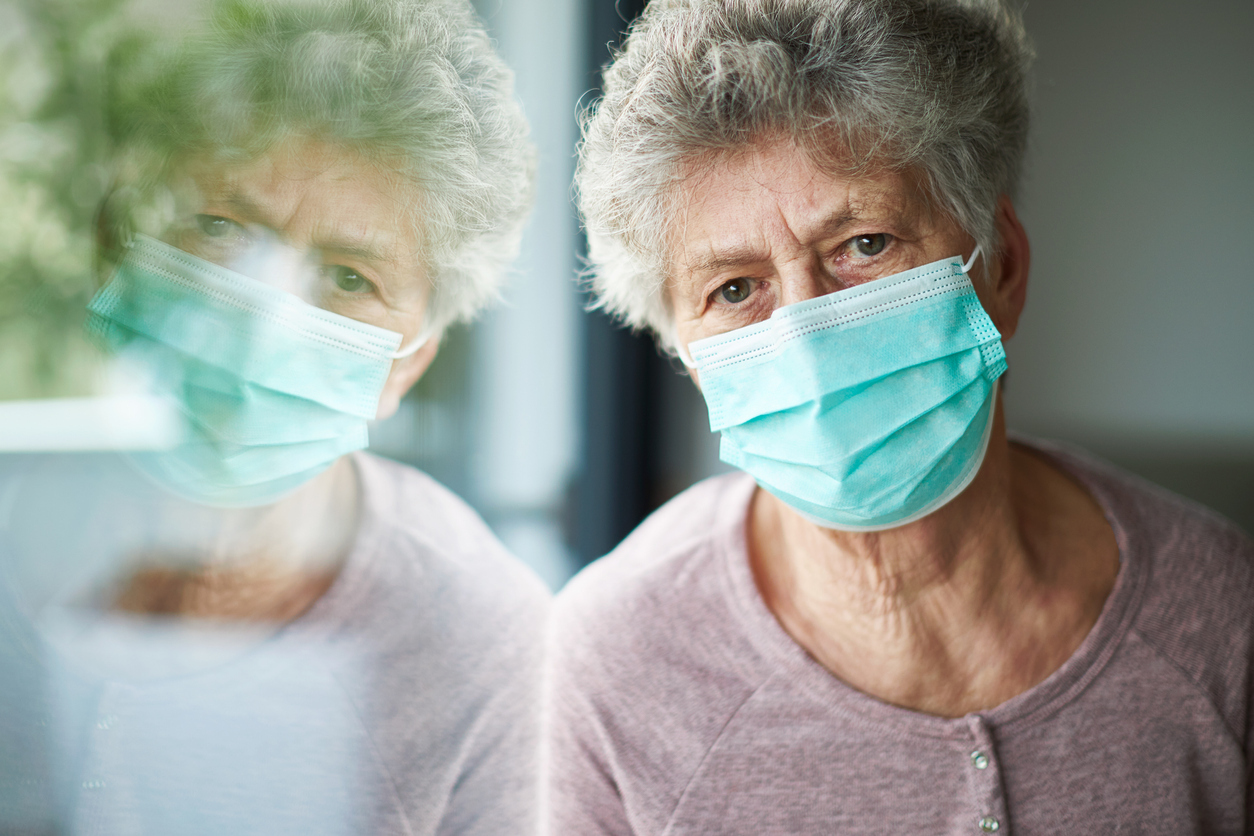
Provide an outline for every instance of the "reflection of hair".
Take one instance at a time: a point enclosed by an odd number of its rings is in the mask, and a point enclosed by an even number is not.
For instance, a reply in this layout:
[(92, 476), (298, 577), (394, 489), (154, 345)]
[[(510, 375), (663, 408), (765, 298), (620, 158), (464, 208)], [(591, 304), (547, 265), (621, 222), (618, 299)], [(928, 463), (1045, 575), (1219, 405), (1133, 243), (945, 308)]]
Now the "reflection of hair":
[(707, 151), (738, 149), (773, 133), (789, 136), (811, 152), (817, 163), (855, 174), (876, 165), (919, 170), (935, 202), (989, 250), (995, 241), (994, 213), (999, 195), (1015, 193), (1027, 134), (1026, 70), (1033, 55), (1018, 17), (993, 0), (652, 0), (605, 74), (605, 96), (586, 121), (577, 177), (580, 205), (588, 230), (594, 287), (603, 306), (635, 327), (650, 327), (669, 342), (670, 318), (664, 291), (667, 267), (667, 202), (675, 192), (681, 163)]
[(158, 61), (135, 61), (113, 103), (116, 139), (124, 150), (121, 180), (151, 194), (154, 179), (167, 176), (171, 164), (185, 158), (246, 159), (293, 135), (341, 143), (411, 179), (417, 186), (413, 204), (396, 210), (413, 213), (436, 292), (427, 321), (437, 328), (472, 316), (495, 295), (507, 264), (517, 252), (522, 223), (531, 200), (532, 152), (521, 111), (512, 98), (512, 78), (465, 0), (233, 0), (217, 5), (212, 32)]

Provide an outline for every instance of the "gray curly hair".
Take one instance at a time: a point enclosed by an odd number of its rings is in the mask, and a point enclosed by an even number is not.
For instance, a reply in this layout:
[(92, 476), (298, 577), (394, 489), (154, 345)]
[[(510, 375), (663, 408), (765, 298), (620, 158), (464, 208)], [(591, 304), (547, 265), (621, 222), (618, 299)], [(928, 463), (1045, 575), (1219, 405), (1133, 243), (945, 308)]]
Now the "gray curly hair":
[(821, 165), (854, 174), (879, 167), (916, 169), (922, 176), (931, 200), (949, 214), (990, 253), (996, 247), (995, 212), (1000, 194), (1014, 196), (1020, 178), (1028, 127), (1027, 73), (1033, 54), (1019, 16), (996, 0), (652, 0), (605, 71), (603, 98), (586, 114), (576, 179), (579, 206), (587, 229), (592, 285), (599, 305), (635, 328), (649, 328), (670, 348), (672, 319), (667, 300), (670, 203), (676, 196), (684, 163), (708, 153), (738, 149), (767, 136), (789, 135)]
[(426, 326), (436, 331), (456, 321), (470, 319), (497, 294), (508, 264), (517, 253), (523, 224), (532, 200), (534, 155), (521, 109), (513, 97), (512, 74), (494, 51), (486, 33), (466, 0), (234, 0), (217, 4), (210, 33), (159, 57), (130, 55), (120, 66), (110, 104), (114, 141), (122, 149), (119, 180), (129, 184), (132, 205), (122, 199), (121, 222), (134, 228), (136, 207), (153, 203), (152, 196), (179, 161), (191, 158), (246, 159), (295, 134), (342, 144), (399, 173), (414, 181), (421, 211), (414, 218), (434, 289)]

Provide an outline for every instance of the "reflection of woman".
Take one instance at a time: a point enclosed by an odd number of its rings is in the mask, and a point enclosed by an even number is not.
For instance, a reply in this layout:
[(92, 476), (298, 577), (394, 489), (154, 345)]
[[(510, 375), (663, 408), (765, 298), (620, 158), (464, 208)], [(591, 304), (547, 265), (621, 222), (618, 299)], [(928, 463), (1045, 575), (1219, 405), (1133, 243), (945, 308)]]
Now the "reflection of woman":
[(599, 288), (606, 305), (677, 351), (704, 395), (724, 460), (745, 472), (702, 482), (661, 509), (620, 547), (564, 589), (556, 606), (552, 759), (556, 832), (588, 834), (907, 834), (1022, 832), (1240, 833), (1249, 826), (1252, 737), (1251, 650), (1254, 629), (1254, 547), (1229, 523), (1076, 452), (1006, 436), (998, 384), (1025, 299), (1030, 250), (1012, 203), (1026, 140), (1026, 39), (1018, 19), (995, 4), (938, 0), (672, 0), (651, 4), (606, 74), (606, 96), (587, 126), (579, 182)]
[[(38, 708), (49, 754), (9, 807), (38, 822), (41, 808), (68, 832), (239, 833), (526, 833), (533, 822), (538, 649), (547, 593), (509, 557), (473, 512), (426, 475), (363, 454), (367, 421), (388, 416), (433, 359), (442, 331), (488, 302), (516, 245), (530, 190), (530, 152), (507, 72), (462, 0), (226, 4), (212, 34), (165, 61), (138, 65), (114, 111), (124, 152), (120, 181), (101, 218), (112, 276), (91, 304), (89, 326), (133, 380), (175, 399), (187, 424), (182, 444), (132, 456), (133, 470), (93, 459), (51, 462), (8, 480), (3, 508), (10, 567), (63, 566), (8, 572), (6, 604), (33, 622), (43, 661), (30, 672), (49, 695)], [(57, 528), (68, 515), (84, 534), (71, 544)]]

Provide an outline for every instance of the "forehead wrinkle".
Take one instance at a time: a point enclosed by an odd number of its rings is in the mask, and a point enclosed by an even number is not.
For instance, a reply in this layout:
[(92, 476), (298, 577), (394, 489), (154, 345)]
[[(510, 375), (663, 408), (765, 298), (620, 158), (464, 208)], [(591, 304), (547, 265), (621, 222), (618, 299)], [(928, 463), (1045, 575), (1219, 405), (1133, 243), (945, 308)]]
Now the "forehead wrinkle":
[(259, 204), (246, 195), (237, 190), (234, 184), (230, 183), (226, 194), (219, 199), (240, 217), (247, 220), (277, 231), (281, 226), (275, 221), (278, 220)]
[(918, 225), (920, 215), (928, 208), (905, 191), (886, 187), (861, 177), (846, 184), (845, 205), (818, 223), (803, 236), (805, 240), (815, 242), (847, 234), (849, 228), (866, 223), (912, 228)]
[[(754, 228), (745, 238), (720, 238), (717, 230), (711, 235), (704, 235), (699, 243), (701, 255), (684, 252), (683, 267), (690, 273), (711, 272), (728, 268), (768, 262), (772, 259), (771, 237), (762, 227)], [(776, 210), (776, 222), (770, 225), (791, 233), (782, 214)]]
[[(316, 218), (310, 228), (308, 244), (318, 250), (371, 261), (395, 260), (395, 237), (352, 219), (342, 222), (335, 216), (315, 211)], [(227, 192), (222, 198), (223, 202), (242, 217), (266, 227), (285, 238), (289, 237), (292, 225), (297, 222), (310, 200), (319, 196), (317, 183), (308, 187), (309, 182), (316, 179), (316, 174), (298, 182), (296, 203), (282, 220), (267, 205), (255, 199), (242, 189), (237, 175), (233, 175), (227, 184)], [(348, 180), (348, 177), (338, 177), (331, 182)], [(384, 195), (378, 195), (376, 200), (385, 200)], [(283, 202), (280, 194), (277, 202)], [(354, 227), (361, 227), (359, 233)]]
[[(747, 241), (736, 241), (721, 245), (717, 240), (708, 240), (704, 242), (708, 254), (694, 259), (688, 259), (685, 265), (690, 272), (716, 272), (727, 268), (772, 261), (774, 255), (768, 235), (759, 242)], [(798, 230), (783, 211), (776, 212), (780, 216), (779, 231), (785, 233), (791, 244), (803, 248), (811, 246), (816, 242), (839, 234), (841, 230), (861, 221), (863, 217), (855, 210), (850, 212), (848, 207), (844, 207), (806, 227)]]
[[(807, 247), (839, 235), (848, 227), (868, 221), (917, 222), (919, 214), (927, 209), (912, 191), (913, 178), (900, 174), (889, 184), (872, 175), (846, 177), (824, 171), (812, 162), (808, 176), (790, 182), (791, 162), (767, 153), (782, 146), (778, 142), (691, 156), (678, 167), (678, 214), (671, 230), (673, 245), (682, 245), (707, 204), (720, 202), (716, 187), (730, 175), (735, 175), (729, 191), (733, 192), (763, 189), (777, 195), (776, 217), (791, 243)], [(758, 229), (763, 241), (720, 241), (712, 237), (701, 242), (707, 253), (696, 257), (681, 251), (673, 264), (690, 272), (712, 272), (735, 266), (771, 261), (770, 235)]]
[[(765, 262), (770, 260), (771, 254), (768, 237), (759, 229), (754, 231), (752, 237), (758, 240), (743, 240), (721, 241), (714, 236), (704, 234), (699, 244), (705, 254), (697, 256), (686, 247), (694, 218), (701, 214), (703, 206), (712, 202), (717, 205), (718, 197), (714, 190), (715, 170), (711, 166), (693, 178), (691, 185), (683, 190), (683, 209), (679, 226), (683, 230), (676, 240), (682, 248), (676, 263), (690, 274), (712, 272), (735, 266)], [(782, 214), (776, 209), (776, 213), (783, 221)], [(757, 180), (751, 175), (750, 179)]]

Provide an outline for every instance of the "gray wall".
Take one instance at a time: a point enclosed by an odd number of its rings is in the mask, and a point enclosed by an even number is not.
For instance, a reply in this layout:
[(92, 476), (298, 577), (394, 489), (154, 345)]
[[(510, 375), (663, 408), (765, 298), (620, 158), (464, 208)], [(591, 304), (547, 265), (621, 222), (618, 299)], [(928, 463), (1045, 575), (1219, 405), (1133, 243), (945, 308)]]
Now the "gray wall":
[(1029, 432), (1073, 440), (1171, 487), (1215, 506), (1254, 530), (1254, 209), (1254, 4), (1246, 0), (1047, 0), (1027, 6), (1026, 20), (1038, 52), (1033, 140), (1020, 212), (1034, 247), (1029, 300), (1020, 332), (1008, 347), (1011, 371), (1006, 398), (1010, 425)]

